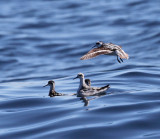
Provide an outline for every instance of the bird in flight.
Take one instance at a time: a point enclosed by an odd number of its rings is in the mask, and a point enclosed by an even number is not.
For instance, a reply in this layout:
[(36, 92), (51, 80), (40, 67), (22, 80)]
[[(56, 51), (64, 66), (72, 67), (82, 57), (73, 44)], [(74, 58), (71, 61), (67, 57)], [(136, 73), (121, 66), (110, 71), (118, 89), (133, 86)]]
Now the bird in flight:
[(127, 59), (129, 58), (128, 54), (123, 51), (121, 46), (111, 43), (105, 43), (101, 41), (97, 41), (99, 42), (96, 42), (95, 46), (91, 47), (94, 48), (90, 50), (90, 51), (80, 58), (81, 60), (85, 60), (93, 58), (100, 55), (115, 55), (117, 56), (117, 60), (119, 63), (123, 62), (123, 59)]

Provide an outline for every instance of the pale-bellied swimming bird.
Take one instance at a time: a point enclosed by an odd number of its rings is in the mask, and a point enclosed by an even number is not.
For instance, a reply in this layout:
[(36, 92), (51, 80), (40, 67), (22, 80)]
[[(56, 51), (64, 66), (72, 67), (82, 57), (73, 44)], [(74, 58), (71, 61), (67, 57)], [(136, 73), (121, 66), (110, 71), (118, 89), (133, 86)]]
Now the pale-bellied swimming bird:
[(55, 82), (51, 80), (47, 82), (49, 83), (42, 87), (49, 86), (50, 86), (49, 95), (50, 97), (59, 96), (63, 96), (67, 94), (57, 93), (55, 90)]
[[(92, 49), (90, 51), (79, 59), (84, 60), (85, 60), (93, 58), (100, 55), (107, 55), (107, 54), (111, 55), (115, 55), (117, 56), (117, 61), (120, 63), (124, 61), (121, 59), (127, 59), (129, 58), (128, 54), (123, 51), (121, 46), (111, 43), (105, 43), (101, 41), (97, 41), (99, 42), (96, 42), (96, 45), (92, 47), (97, 47)], [(118, 59), (119, 56), (120, 59)]]
[(80, 79), (80, 83), (79, 87), (77, 91), (77, 97), (91, 96), (96, 95), (103, 93), (108, 89), (111, 87), (108, 85), (107, 85), (103, 87), (92, 87), (87, 85), (85, 81), (84, 74), (82, 73), (78, 73), (77, 77), (73, 79), (79, 78)]

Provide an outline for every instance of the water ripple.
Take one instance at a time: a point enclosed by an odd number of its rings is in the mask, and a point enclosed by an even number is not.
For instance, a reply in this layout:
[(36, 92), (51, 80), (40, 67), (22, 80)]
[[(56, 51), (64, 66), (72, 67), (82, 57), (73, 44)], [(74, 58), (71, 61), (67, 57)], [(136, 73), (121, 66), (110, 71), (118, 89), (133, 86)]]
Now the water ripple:
[[(135, 139), (142, 138), (150, 138), (159, 139), (160, 136), (159, 131), (160, 127), (159, 116), (160, 95), (159, 91), (160, 73), (160, 64), (159, 60), (160, 42), (159, 14), (159, 0), (149, 1), (142, 0), (106, 1), (105, 0), (94, 2), (89, 0), (76, 2), (72, 0), (64, 1), (38, 0), (40, 1), (26, 1), (20, 2), (19, 0), (9, 1), (0, 1), (1, 14), (0, 12), (0, 36), (1, 42), (0, 49), (1, 53), (0, 58), (1, 73), (0, 88), (1, 89), (0, 96), (0, 122), (0, 137), (3, 138), (89, 138), (122, 138), (126, 139), (131, 138)], [(88, 105), (86, 106), (84, 102), (75, 96), (68, 96), (49, 98), (48, 94), (49, 88), (41, 87), (46, 84), (48, 80), (55, 80), (57, 92), (70, 94), (76, 93), (79, 85), (79, 80), (72, 80), (80, 72), (84, 73), (86, 78), (91, 79), (92, 86), (96, 86), (100, 87), (109, 84), (111, 87), (104, 96), (88, 97)], [(98, 40), (106, 42), (111, 42), (122, 46), (124, 50), (129, 54), (130, 58), (121, 64), (117, 62), (116, 57), (104, 55), (89, 60), (83, 61), (79, 60), (81, 56), (88, 52)]]

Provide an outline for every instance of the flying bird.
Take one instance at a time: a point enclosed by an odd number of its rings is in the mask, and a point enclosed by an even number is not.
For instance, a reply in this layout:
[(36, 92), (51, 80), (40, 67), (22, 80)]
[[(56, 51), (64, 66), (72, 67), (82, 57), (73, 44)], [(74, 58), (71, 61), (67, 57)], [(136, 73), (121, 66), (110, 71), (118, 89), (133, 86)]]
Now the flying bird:
[(105, 43), (101, 41), (97, 41), (99, 42), (96, 42), (95, 46), (91, 47), (94, 48), (90, 50), (90, 51), (80, 58), (81, 60), (85, 60), (93, 58), (100, 55), (115, 55), (117, 56), (117, 60), (119, 63), (123, 62), (123, 59), (128, 59), (129, 57), (127, 53), (125, 53), (121, 46), (111, 43)]

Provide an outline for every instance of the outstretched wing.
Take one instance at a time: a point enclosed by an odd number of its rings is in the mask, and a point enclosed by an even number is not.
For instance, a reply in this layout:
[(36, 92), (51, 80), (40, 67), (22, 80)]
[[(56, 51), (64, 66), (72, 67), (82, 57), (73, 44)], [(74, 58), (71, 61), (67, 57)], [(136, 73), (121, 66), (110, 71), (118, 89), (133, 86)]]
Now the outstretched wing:
[(104, 47), (98, 47), (100, 48), (95, 48), (91, 50), (86, 54), (79, 59), (84, 60), (85, 60), (93, 58), (97, 56), (105, 54), (109, 54), (113, 52), (108, 49), (102, 48)]

